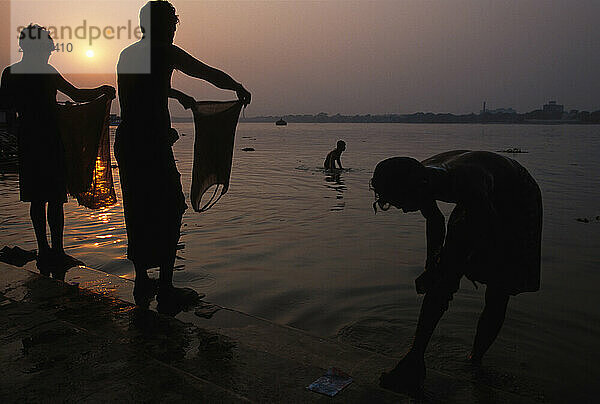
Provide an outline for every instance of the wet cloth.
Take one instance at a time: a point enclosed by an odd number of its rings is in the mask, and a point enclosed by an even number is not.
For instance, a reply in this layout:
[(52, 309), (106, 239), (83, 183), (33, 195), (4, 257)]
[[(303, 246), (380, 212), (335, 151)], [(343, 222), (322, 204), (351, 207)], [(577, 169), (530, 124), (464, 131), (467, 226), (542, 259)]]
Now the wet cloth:
[[(172, 264), (179, 239), (182, 215), (187, 208), (172, 150), (171, 122), (168, 107), (168, 98), (173, 67), (169, 55), (172, 45), (153, 44), (150, 52), (147, 41), (139, 41), (123, 50), (120, 55), (117, 69), (119, 101), (121, 109), (121, 122), (115, 134), (114, 152), (118, 162), (128, 243), (127, 256), (137, 268), (148, 268)], [(151, 55), (149, 74), (140, 72), (140, 63), (145, 64), (147, 55)]]
[(471, 281), (483, 283), (507, 294), (514, 295), (524, 292), (538, 291), (540, 287), (542, 219), (543, 210), (540, 190), (535, 181), (523, 167), (513, 161), (519, 173), (519, 179), (513, 182), (511, 192), (503, 192), (504, 198), (495, 201), (500, 227), (487, 237), (482, 237), (473, 227), (472, 223), (477, 218), (469, 217), (471, 213), (461, 204), (457, 204), (448, 219), (447, 233), (440, 260), (440, 267), (444, 281), (453, 292), (458, 290), (460, 278), (464, 275)]
[(58, 126), (64, 150), (67, 179), (66, 183), (69, 194), (77, 199), (80, 205), (93, 209), (97, 209), (115, 204), (117, 200), (113, 183), (110, 152), (109, 133), (109, 120), (110, 108), (112, 100), (104, 94), (95, 100), (84, 103), (70, 103), (58, 105)]
[(64, 150), (60, 137), (56, 120), (54, 116), (44, 115), (42, 121), (34, 122), (22, 120), (17, 130), (18, 134), (18, 163), (20, 200), (26, 202), (36, 201), (62, 203), (67, 202), (66, 173)]
[(172, 149), (166, 142), (159, 146), (152, 144), (152, 146), (142, 144), (137, 147), (129, 147), (127, 138), (140, 138), (145, 134), (149, 137), (167, 135), (167, 131), (145, 125), (133, 127), (126, 122), (122, 122), (117, 129), (115, 145), (115, 156), (118, 162), (128, 242), (127, 256), (137, 267), (150, 268), (162, 265), (175, 256), (175, 249), (179, 240), (182, 216), (187, 208), (181, 186), (180, 175), (177, 169)]
[[(229, 188), (235, 133), (242, 105), (240, 101), (218, 102), (206, 101), (196, 103), (192, 108), (195, 125), (195, 137), (191, 192), (191, 202), (195, 211), (200, 212), (207, 210), (215, 204), (221, 196), (225, 194)], [(202, 196), (212, 185), (222, 185), (221, 192), (215, 201), (218, 186), (209, 201), (202, 206)]]

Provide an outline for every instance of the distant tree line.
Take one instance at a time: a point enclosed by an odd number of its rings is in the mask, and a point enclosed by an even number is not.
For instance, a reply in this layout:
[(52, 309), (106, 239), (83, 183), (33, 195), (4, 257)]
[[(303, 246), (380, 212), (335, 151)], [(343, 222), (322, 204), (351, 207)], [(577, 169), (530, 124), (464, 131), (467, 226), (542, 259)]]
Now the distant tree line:
[(330, 115), (324, 112), (314, 115), (307, 115), (263, 116), (240, 118), (240, 122), (274, 122), (281, 118), (290, 123), (569, 123), (578, 124), (585, 123), (596, 124), (600, 123), (600, 110), (592, 112), (584, 111), (572, 111), (568, 113), (564, 113), (560, 116), (550, 115), (542, 110), (536, 110), (526, 113), (489, 113), (456, 115), (448, 113), (428, 113), (420, 112), (412, 114), (352, 115)]

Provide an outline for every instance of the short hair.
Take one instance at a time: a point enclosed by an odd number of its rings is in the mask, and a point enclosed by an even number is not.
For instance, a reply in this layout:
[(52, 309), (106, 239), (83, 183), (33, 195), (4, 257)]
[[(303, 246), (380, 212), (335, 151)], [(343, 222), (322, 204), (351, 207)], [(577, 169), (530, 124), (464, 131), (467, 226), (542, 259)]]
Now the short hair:
[(153, 25), (158, 29), (160, 29), (166, 25), (164, 24), (175, 25), (180, 22), (174, 6), (168, 0), (153, 0), (147, 2), (140, 10), (139, 16), (141, 31), (145, 32), (145, 26), (150, 26), (152, 30)]
[(39, 25), (30, 23), (29, 25), (22, 30), (19, 35), (19, 46), (24, 52), (43, 53), (41, 52), (53, 51), (55, 47), (54, 42), (50, 35), (50, 33), (46, 28)]
[(393, 157), (384, 160), (378, 163), (373, 174), (370, 184), (371, 189), (375, 192), (376, 198), (383, 203), (397, 199), (405, 192), (410, 192), (423, 185), (426, 178), (426, 170), (422, 163), (413, 158), (407, 157)]
[(338, 140), (337, 143), (337, 148), (345, 147), (346, 145), (345, 141), (341, 140)]

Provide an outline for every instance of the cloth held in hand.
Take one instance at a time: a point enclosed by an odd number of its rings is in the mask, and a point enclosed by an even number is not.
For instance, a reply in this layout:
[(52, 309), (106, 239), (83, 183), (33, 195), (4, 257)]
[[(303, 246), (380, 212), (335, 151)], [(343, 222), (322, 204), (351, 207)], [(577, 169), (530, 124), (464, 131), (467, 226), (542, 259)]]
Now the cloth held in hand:
[(112, 100), (104, 94), (91, 102), (58, 104), (59, 129), (64, 149), (67, 174), (67, 189), (69, 194), (77, 199), (78, 203), (91, 209), (98, 209), (115, 204), (117, 200), (113, 183), (111, 163), (109, 135), (109, 121), (110, 109)]
[[(239, 101), (218, 102), (208, 101), (202, 101), (195, 104), (192, 108), (195, 125), (194, 157), (192, 173), (191, 200), (194, 211), (203, 212), (210, 208), (228, 191), (231, 171), (235, 133), (242, 105)], [(202, 196), (213, 185), (222, 185), (221, 192), (217, 197), (218, 186), (209, 201), (202, 205)]]

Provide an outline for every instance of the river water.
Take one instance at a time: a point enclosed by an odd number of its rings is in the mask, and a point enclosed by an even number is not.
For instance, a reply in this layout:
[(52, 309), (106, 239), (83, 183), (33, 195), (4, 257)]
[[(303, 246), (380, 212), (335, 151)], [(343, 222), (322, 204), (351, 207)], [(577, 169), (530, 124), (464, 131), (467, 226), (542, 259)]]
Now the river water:
[[(368, 183), (377, 162), (390, 156), (405, 155), (422, 159), (442, 151), (460, 149), (497, 151), (517, 147), (529, 152), (510, 155), (528, 169), (541, 187), (544, 205), (544, 223), (541, 291), (511, 297), (505, 326), (481, 369), (474, 369), (465, 364), (483, 302), (484, 286), (477, 289), (465, 280), (433, 337), (426, 359), (428, 366), (539, 400), (559, 401), (590, 400), (597, 396), (600, 358), (600, 222), (595, 219), (600, 213), (600, 126), (341, 124), (292, 124), (280, 128), (272, 124), (244, 123), (238, 126), (230, 190), (213, 209), (201, 214), (188, 210), (184, 217), (174, 283), (206, 293), (207, 300), (319, 335), (398, 357), (409, 347), (422, 298), (414, 290), (414, 278), (421, 273), (426, 251), (424, 220), (418, 213), (404, 214), (395, 209), (374, 214)], [(133, 279), (133, 267), (126, 259), (126, 236), (121, 203), (100, 211), (87, 210), (72, 200), (65, 207), (65, 243), (68, 253), (84, 261), (89, 267)], [(35, 240), (26, 204), (19, 201), (17, 176), (0, 176), (0, 243), (35, 249)], [(181, 136), (174, 149), (186, 197), (189, 201), (193, 139), (193, 124), (175, 124)], [(341, 161), (348, 170), (335, 177), (321, 169), (322, 160), (340, 138), (348, 144)], [(121, 200), (118, 170), (114, 168), (117, 196)], [(453, 205), (442, 204), (443, 211), (447, 216)], [(255, 151), (242, 152), (243, 147), (254, 147)], [(576, 218), (593, 219), (585, 224)]]

